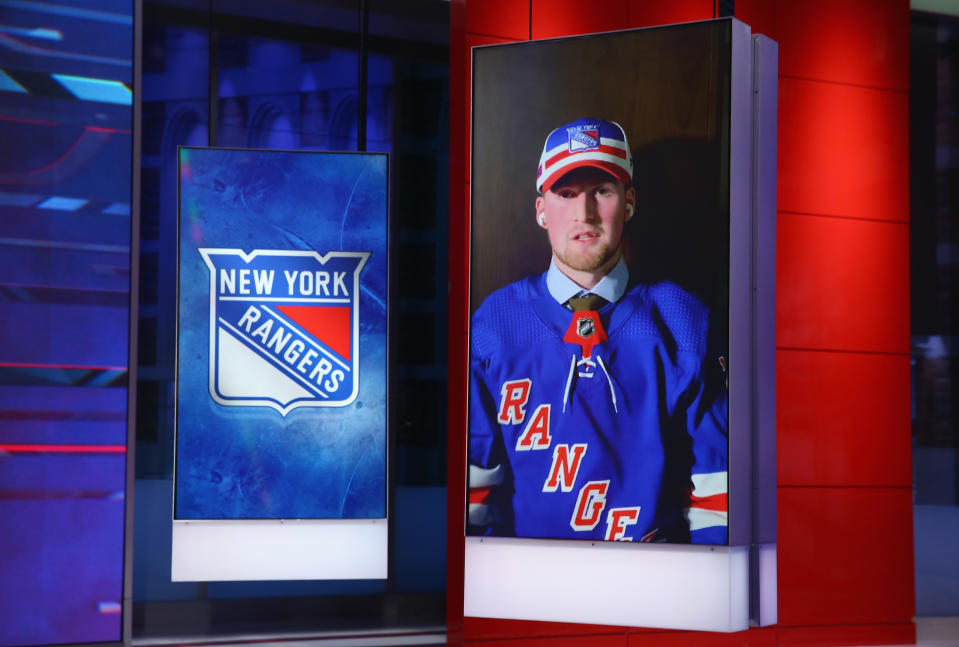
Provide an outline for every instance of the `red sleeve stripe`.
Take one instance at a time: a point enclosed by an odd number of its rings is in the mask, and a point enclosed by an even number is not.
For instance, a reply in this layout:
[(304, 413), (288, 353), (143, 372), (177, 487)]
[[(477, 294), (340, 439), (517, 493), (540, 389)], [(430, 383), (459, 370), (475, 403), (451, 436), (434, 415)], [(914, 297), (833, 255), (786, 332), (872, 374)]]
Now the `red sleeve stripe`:
[(690, 507), (704, 510), (723, 511), (728, 511), (728, 495), (724, 493), (705, 497), (701, 497), (691, 496), (690, 503)]
[(469, 504), (475, 504), (486, 503), (491, 493), (491, 488), (487, 487), (482, 488), (470, 488), (469, 495)]

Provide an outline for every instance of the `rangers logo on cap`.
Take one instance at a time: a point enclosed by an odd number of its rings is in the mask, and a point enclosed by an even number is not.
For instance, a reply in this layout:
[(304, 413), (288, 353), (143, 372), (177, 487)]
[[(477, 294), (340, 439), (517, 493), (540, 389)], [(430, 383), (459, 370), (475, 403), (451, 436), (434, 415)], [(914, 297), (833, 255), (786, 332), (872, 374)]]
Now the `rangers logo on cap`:
[(567, 130), (569, 141), (569, 150), (573, 152), (581, 150), (598, 149), (600, 145), (598, 124), (583, 125), (568, 127)]
[(365, 252), (332, 251), (324, 255), (311, 251), (281, 250), (253, 250), (250, 254), (238, 249), (203, 248), (198, 250), (210, 272), (209, 393), (214, 402), (227, 406), (269, 406), (284, 416), (297, 407), (343, 407), (355, 401), (359, 386), (359, 274), (371, 253)]

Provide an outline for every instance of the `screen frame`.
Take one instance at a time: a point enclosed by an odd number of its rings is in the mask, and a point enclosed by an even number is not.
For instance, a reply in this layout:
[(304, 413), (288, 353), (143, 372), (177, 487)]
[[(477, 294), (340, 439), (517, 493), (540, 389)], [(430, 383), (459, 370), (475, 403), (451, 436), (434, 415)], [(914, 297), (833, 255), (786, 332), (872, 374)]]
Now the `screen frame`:
[[(177, 451), (178, 399), (174, 404), (173, 493), (170, 510), (172, 527), (171, 581), (358, 580), (389, 580), (392, 491), (391, 449), (392, 425), (390, 410), (390, 308), (385, 307), (384, 362), (385, 395), (384, 406), (384, 512), (383, 517), (311, 518), (177, 519), (176, 512), (178, 455)], [(384, 158), (385, 180), (383, 212), (384, 224), (384, 282), (387, 300), (390, 296), (390, 154), (383, 152), (262, 149), (207, 146), (177, 146), (177, 233), (176, 338), (180, 331), (180, 245), (182, 218), (180, 211), (180, 168), (183, 150), (206, 150), (327, 156), (359, 156)], [(179, 341), (176, 346), (174, 389), (179, 392)], [(275, 549), (268, 555), (263, 546), (271, 546)]]
[[(612, 542), (464, 536), (464, 616), (578, 622), (731, 632), (746, 629), (749, 624), (749, 592), (750, 544), (754, 541), (752, 523), (753, 444), (756, 370), (752, 333), (757, 308), (751, 291), (756, 269), (754, 262), (753, 163), (757, 144), (752, 130), (754, 49), (750, 27), (735, 19), (722, 19), (731, 21), (732, 77), (730, 81), (730, 232), (729, 353), (736, 361), (730, 362), (729, 463), (729, 546), (667, 544), (655, 545), (623, 545)], [(628, 602), (615, 604), (616, 610), (598, 609), (591, 592), (607, 600), (626, 596)], [(701, 557), (715, 566), (716, 576), (703, 588)], [(667, 572), (654, 577), (656, 563), (665, 558), (676, 560)], [(762, 552), (763, 563), (775, 565), (775, 544)], [(761, 352), (766, 366), (774, 360), (774, 347)], [(775, 150), (775, 134), (762, 144)], [(702, 590), (709, 587), (722, 593), (717, 598)], [(464, 481), (460, 491), (465, 501), (469, 485)], [(476, 55), (484, 48), (473, 48), (474, 84)], [(676, 613), (677, 609), (695, 609), (696, 613)], [(467, 299), (465, 331), (471, 309)], [(472, 244), (471, 231), (466, 237), (467, 250)], [(762, 190), (775, 194), (775, 184)], [(706, 607), (718, 612), (704, 616)], [(763, 270), (770, 271), (767, 254)], [(462, 423), (468, 427), (468, 408)], [(529, 580), (536, 581), (535, 590), (530, 589)], [(775, 277), (774, 249), (771, 269)], [(641, 591), (655, 591), (656, 595), (646, 595)], [(468, 344), (464, 367), (468, 365)], [(469, 464), (464, 450), (463, 464)], [(771, 586), (775, 595), (775, 574)]]

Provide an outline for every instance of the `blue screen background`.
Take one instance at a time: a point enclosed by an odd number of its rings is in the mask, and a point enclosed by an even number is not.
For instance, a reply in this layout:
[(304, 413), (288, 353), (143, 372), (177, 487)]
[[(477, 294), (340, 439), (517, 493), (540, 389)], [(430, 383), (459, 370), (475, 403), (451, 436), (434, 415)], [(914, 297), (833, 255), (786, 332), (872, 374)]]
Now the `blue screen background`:
[[(180, 150), (178, 343), (175, 519), (350, 518), (381, 518), (386, 516), (386, 443), (387, 155), (381, 154), (296, 152), (185, 148)], [(372, 252), (360, 275), (359, 395), (347, 407), (297, 408), (284, 417), (269, 407), (230, 407), (217, 404), (209, 397), (209, 271), (197, 250), (202, 247), (275, 250), (362, 251)]]

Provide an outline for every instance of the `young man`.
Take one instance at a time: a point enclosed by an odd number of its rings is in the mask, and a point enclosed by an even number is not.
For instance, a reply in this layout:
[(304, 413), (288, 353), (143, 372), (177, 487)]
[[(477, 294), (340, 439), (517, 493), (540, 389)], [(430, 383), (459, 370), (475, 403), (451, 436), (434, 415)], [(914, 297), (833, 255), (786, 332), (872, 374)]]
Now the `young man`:
[(470, 466), (469, 533), (552, 538), (726, 543), (727, 441), (727, 405), (722, 356), (706, 349), (708, 312), (698, 299), (674, 284), (631, 285), (622, 253), (622, 233), (636, 206), (631, 155), (624, 130), (616, 123), (584, 117), (556, 129), (546, 139), (537, 175), (536, 221), (547, 233), (553, 255), (548, 272), (519, 281), (492, 293), (474, 314), (471, 325)]

